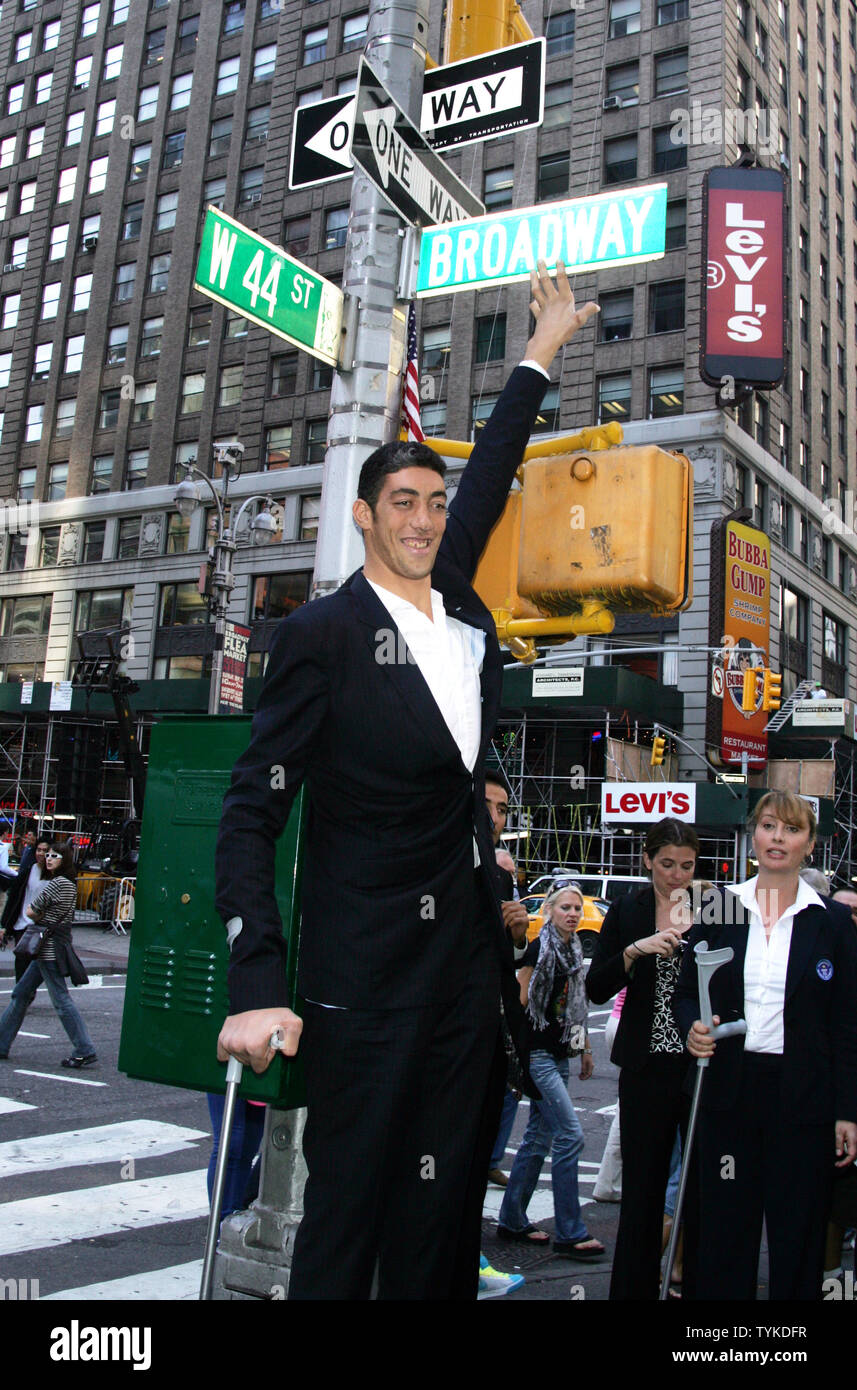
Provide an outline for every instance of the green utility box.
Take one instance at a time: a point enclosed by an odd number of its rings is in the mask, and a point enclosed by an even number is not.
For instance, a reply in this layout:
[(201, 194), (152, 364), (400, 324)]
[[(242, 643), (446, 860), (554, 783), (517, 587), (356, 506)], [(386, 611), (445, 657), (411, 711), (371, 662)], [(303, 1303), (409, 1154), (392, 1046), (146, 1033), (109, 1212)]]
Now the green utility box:
[[(169, 716), (152, 729), (124, 1012), (118, 1066), (131, 1077), (208, 1092), (224, 1092), (227, 1064), (216, 1061), (216, 1039), (229, 1009), (227, 989), (228, 951), (224, 926), (214, 906), (214, 855), (223, 797), (229, 786), (232, 766), (249, 741), (250, 716)], [(299, 936), (303, 793), (295, 801), (287, 827), (277, 846), (276, 871), (278, 904), (288, 945), (287, 972), (290, 1002), (296, 1013), (295, 988)], [(287, 1110), (305, 1105), (301, 1062), (278, 1054), (261, 1077), (245, 1067), (240, 1094)]]

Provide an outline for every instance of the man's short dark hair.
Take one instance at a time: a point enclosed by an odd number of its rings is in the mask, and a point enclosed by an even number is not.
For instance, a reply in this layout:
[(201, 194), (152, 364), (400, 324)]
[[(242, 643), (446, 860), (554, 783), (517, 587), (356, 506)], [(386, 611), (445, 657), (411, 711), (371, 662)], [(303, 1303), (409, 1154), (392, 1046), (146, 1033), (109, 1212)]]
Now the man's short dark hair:
[(500, 787), (509, 797), (510, 793), (510, 788), (504, 776), (498, 769), (488, 767), (485, 772), (485, 778), (486, 784), (489, 782)]
[(357, 494), (359, 499), (366, 501), (374, 513), (386, 476), (410, 467), (421, 467), (433, 470), (443, 479), (446, 473), (446, 465), (443, 459), (427, 445), (415, 442), (394, 441), (378, 447), (365, 461), (360, 471)]

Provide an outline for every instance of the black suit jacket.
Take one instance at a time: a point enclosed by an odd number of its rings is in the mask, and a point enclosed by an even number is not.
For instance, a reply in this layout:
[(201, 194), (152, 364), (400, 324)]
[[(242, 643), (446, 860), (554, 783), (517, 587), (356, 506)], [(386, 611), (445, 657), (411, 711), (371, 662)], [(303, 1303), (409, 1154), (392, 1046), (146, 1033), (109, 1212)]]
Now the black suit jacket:
[(483, 898), (498, 952), (510, 971), (511, 949), (499, 909), (492, 834), (484, 802), (484, 756), (499, 710), (503, 665), (492, 618), (470, 585), (479, 557), (501, 512), (548, 382), (539, 372), (519, 367), (512, 374), (468, 462), (452, 504), (432, 575), (449, 615), (485, 633), (481, 743), (473, 774), (469, 770), (416, 664), (385, 661), (381, 653), (407, 650), (388, 612), (359, 570), (336, 593), (304, 606), (282, 623), (275, 637), (247, 751), (238, 759), (224, 805), (217, 850), (217, 907), (226, 921), (239, 916), (243, 925), (231, 952), (229, 986), (232, 1011), (287, 1004), (281, 926), (274, 894), (273, 848), (301, 782), (309, 792), (309, 819), (303, 871), (299, 991), (304, 997), (344, 1007), (412, 1007), (455, 997), (463, 982), (473, 924), (473, 836), (478, 840)]
[(35, 847), (28, 846), (22, 853), (17, 874), (9, 886), (0, 924), (5, 931), (11, 929), (20, 914), (21, 906), (24, 896), (30, 871), (36, 859)]
[[(785, 987), (782, 1098), (785, 1114), (796, 1123), (817, 1124), (845, 1120), (857, 1122), (857, 943), (849, 911), (838, 902), (806, 907), (794, 918)], [(699, 1015), (698, 987), (693, 945), (705, 939), (712, 950), (731, 945), (734, 959), (714, 972), (710, 986), (711, 1011), (724, 1023), (744, 1017), (744, 965), (749, 925), (742, 905), (734, 894), (721, 891), (714, 898), (711, 924), (703, 922), (691, 930), (672, 1006), (684, 1038)], [(719, 1041), (703, 1089), (702, 1104), (711, 1109), (729, 1109), (737, 1096), (744, 1060), (744, 1039), (741, 1035)]]
[(654, 890), (648, 886), (625, 895), (613, 903), (605, 916), (596, 944), (586, 982), (587, 992), (593, 1003), (604, 1003), (627, 986), (627, 992), (611, 1054), (611, 1062), (631, 1072), (640, 1070), (649, 1059), (655, 999), (656, 959), (652, 954), (634, 960), (630, 973), (626, 973), (623, 952), (635, 940), (653, 935), (656, 929), (656, 910)]

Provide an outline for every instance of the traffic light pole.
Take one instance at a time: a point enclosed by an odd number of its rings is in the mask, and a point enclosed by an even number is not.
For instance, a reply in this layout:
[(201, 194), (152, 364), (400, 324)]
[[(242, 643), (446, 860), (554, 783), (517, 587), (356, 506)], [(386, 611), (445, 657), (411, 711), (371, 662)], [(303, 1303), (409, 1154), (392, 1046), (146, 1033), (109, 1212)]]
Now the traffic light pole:
[[(407, 311), (397, 297), (403, 242), (411, 243), (402, 222), (361, 171), (354, 169), (342, 285), (347, 304), (356, 305), (356, 327), (347, 354), (333, 378), (312, 598), (334, 591), (363, 561), (363, 543), (351, 515), (360, 467), (371, 451), (398, 436), (406, 349)], [(251, 1298), (274, 1300), (286, 1297), (294, 1237), (301, 1218), (305, 1167), (302, 1153), (303, 1111), (283, 1112), (269, 1108), (262, 1148), (260, 1192), (249, 1213), (239, 1213), (223, 1222), (212, 1293), (215, 1300)], [(366, 55), (381, 80), (414, 124), (419, 124), (428, 31), (428, 0), (370, 0)]]

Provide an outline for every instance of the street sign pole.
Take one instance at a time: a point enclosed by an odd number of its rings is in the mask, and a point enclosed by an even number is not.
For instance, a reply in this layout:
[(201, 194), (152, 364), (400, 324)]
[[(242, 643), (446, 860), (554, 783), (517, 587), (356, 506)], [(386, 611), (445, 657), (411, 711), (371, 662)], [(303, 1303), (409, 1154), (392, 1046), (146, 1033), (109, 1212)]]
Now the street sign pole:
[[(359, 303), (353, 356), (335, 372), (332, 388), (313, 588), (314, 597), (333, 590), (363, 562), (363, 544), (351, 516), (360, 466), (370, 451), (397, 436), (400, 422), (402, 381), (405, 362), (407, 313), (398, 300), (396, 291), (403, 234), (403, 223), (360, 170), (354, 169), (342, 288)], [(370, 0), (366, 53), (375, 71), (410, 119), (419, 123), (428, 25), (429, 0)]]

